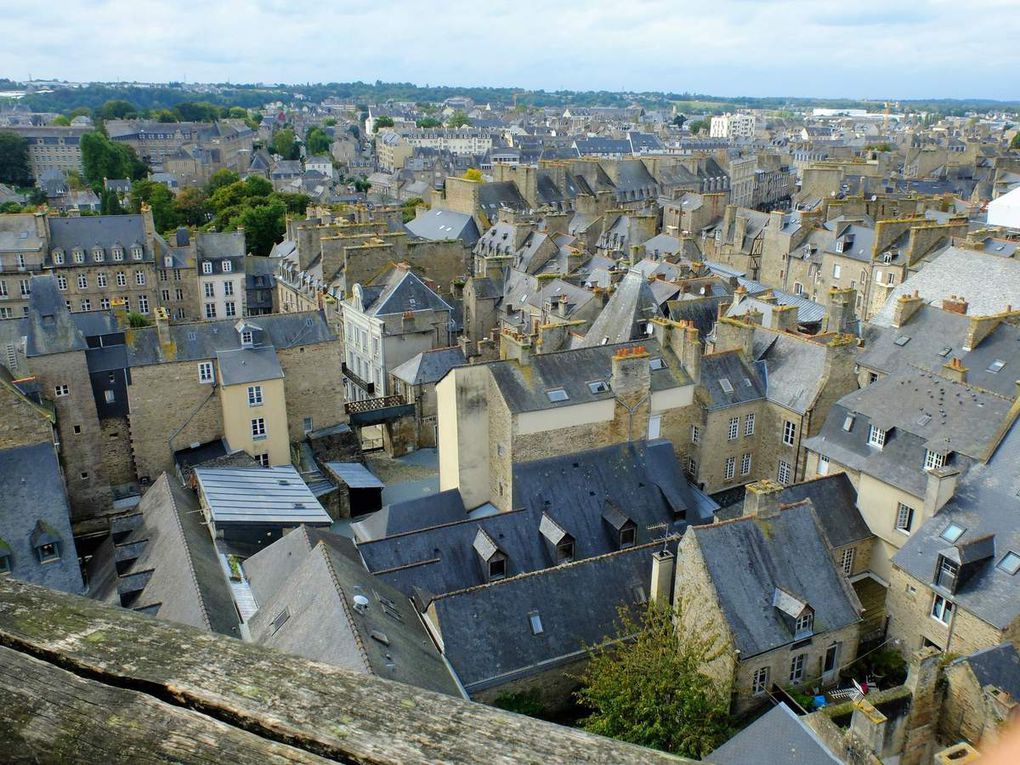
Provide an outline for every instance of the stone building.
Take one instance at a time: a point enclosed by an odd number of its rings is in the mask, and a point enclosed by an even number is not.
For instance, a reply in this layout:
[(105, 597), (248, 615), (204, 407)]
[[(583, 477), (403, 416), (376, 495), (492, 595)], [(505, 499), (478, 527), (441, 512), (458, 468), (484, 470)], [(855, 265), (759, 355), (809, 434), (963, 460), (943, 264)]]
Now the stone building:
[(405, 403), (414, 405), (416, 430), (414, 444), (416, 448), (438, 447), (438, 406), (435, 385), (454, 367), (466, 365), (467, 361), (460, 347), (452, 347), (423, 351), (402, 364), (392, 369), (390, 373), (392, 380), (392, 390), (403, 399)]
[(705, 668), (731, 697), (733, 711), (741, 712), (762, 702), (775, 686), (801, 688), (823, 687), (835, 683), (841, 668), (856, 657), (861, 606), (852, 588), (834, 562), (817, 512), (810, 500), (782, 508), (774, 500), (773, 484), (766, 482), (750, 486), (747, 517), (689, 529), (680, 543), (674, 598), (679, 610), (679, 628), (685, 633), (717, 636), (723, 652)]
[(10, 214), (0, 215), (0, 319), (10, 319), (27, 315), (28, 309), (32, 275), (41, 273), (47, 259), (48, 230), (44, 213), (30, 214)]
[(940, 737), (946, 741), (965, 741), (984, 750), (999, 739), (1011, 719), (1015, 719), (1020, 705), (1020, 657), (1015, 646), (1008, 642), (954, 660), (945, 669), (945, 694), (939, 728)]
[(82, 158), (80, 144), (81, 137), (91, 128), (79, 126), (40, 126), (18, 125), (9, 129), (26, 139), (28, 143), (30, 170), (37, 184), (47, 172), (56, 172), (65, 176), (72, 171), (82, 173)]
[(245, 236), (243, 231), (231, 232), (198, 232), (194, 240), (198, 287), (199, 305), (195, 306), (196, 315), (206, 320), (214, 320), (218, 318), (231, 319), (246, 315), (245, 306), (246, 291), (245, 276)]

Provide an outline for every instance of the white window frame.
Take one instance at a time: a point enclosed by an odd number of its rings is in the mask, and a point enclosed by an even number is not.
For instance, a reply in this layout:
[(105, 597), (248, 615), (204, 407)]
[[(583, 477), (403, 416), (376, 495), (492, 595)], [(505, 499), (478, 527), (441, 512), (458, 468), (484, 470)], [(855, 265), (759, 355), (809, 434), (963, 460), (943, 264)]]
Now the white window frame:
[(792, 472), (790, 464), (784, 460), (779, 460), (777, 471), (777, 480), (780, 484), (785, 486), (790, 484)]
[(755, 413), (749, 413), (745, 415), (744, 434), (745, 437), (753, 435), (755, 430)]
[(198, 364), (198, 382), (204, 384), (211, 384), (215, 383), (215, 369), (212, 361), (205, 361)]
[(845, 575), (850, 576), (852, 572), (855, 556), (855, 548), (851, 546), (844, 549), (841, 558), (841, 568)]
[(135, 274), (136, 285), (140, 286), (144, 286), (146, 282), (145, 273), (141, 271), (136, 271)]
[(248, 387), (248, 403), (249, 407), (263, 406), (263, 391), (261, 385), (252, 385)]
[(97, 285), (99, 288), (103, 288), (107, 287), (107, 275), (104, 273), (99, 273), (95, 276), (97, 276)]
[(700, 444), (701, 438), (701, 428), (697, 425), (691, 425), (691, 435), (690, 439), (691, 443), (695, 445)]
[(749, 475), (751, 471), (752, 461), (752, 456), (750, 452), (743, 454), (741, 461), (741, 476), (745, 476)]
[(55, 397), (65, 397), (69, 396), (69, 386), (66, 384), (59, 384), (55, 386)]
[(813, 623), (814, 615), (812, 611), (807, 611), (796, 620), (795, 627), (795, 633), (800, 634), (813, 631)]
[(765, 693), (768, 688), (770, 673), (770, 667), (766, 666), (757, 669), (753, 677), (752, 694), (755, 696), (759, 696)]
[(117, 272), (116, 277), (117, 286), (124, 287), (127, 283), (126, 276), (126, 272)]
[(234, 285), (233, 281), (223, 281), (223, 286), (224, 296), (234, 296)]
[(801, 683), (804, 677), (805, 654), (802, 653), (792, 657), (790, 666), (789, 679), (790, 683), (794, 685)]
[(146, 315), (150, 313), (149, 307), (149, 303), (147, 295), (139, 295), (138, 298), (138, 305), (139, 313)]
[(62, 291), (66, 290), (68, 286), (67, 280), (65, 276), (59, 273), (56, 278), (58, 289)]
[(955, 612), (955, 604), (947, 598), (937, 593), (934, 593), (930, 613), (931, 618), (943, 625), (948, 626), (951, 624), (953, 616)]
[(897, 503), (897, 511), (894, 523), (896, 530), (909, 536), (911, 532), (915, 510), (901, 502)]
[(211, 261), (204, 261), (202, 264), (202, 274), (213, 274), (213, 267)]
[(267, 436), (267, 430), (265, 422), (265, 418), (261, 417), (251, 419), (251, 433), (253, 440), (264, 440)]
[(787, 446), (794, 446), (796, 442), (796, 436), (797, 426), (795, 422), (787, 420), (784, 423), (782, 439), (783, 444)]
[(736, 460), (733, 456), (725, 458), (724, 469), (724, 480), (732, 480), (735, 475), (735, 466)]
[(727, 440), (732, 441), (737, 439), (739, 434), (739, 417), (730, 417), (728, 424), (728, 433)]
[(216, 319), (216, 303), (205, 303), (205, 319)]
[(236, 305), (234, 301), (229, 301), (224, 303), (225, 313), (225, 317), (232, 317), (236, 316)]
[(867, 442), (869, 446), (882, 450), (885, 444), (887, 432), (884, 430), (877, 427), (872, 423), (870, 426)]
[(203, 287), (204, 293), (205, 298), (215, 298), (215, 286), (213, 282), (206, 282)]
[(232, 272), (232, 263), (228, 260), (224, 260), (222, 263), (222, 272), (227, 273)]
[(927, 471), (941, 469), (945, 464), (945, 455), (931, 450), (926, 450), (924, 469)]

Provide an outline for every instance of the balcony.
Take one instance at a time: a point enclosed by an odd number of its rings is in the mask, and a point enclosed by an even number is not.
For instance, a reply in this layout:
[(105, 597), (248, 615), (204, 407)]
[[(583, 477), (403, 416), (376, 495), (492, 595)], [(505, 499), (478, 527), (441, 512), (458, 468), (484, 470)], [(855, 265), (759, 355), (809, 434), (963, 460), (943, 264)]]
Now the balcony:
[(374, 383), (368, 382), (355, 373), (347, 364), (342, 362), (341, 367), (343, 375), (368, 394), (374, 394)]
[(348, 402), (345, 406), (345, 411), (348, 415), (350, 424), (354, 426), (365, 426), (390, 422), (413, 414), (415, 408), (413, 404), (407, 404), (400, 395), (391, 395), (377, 398)]

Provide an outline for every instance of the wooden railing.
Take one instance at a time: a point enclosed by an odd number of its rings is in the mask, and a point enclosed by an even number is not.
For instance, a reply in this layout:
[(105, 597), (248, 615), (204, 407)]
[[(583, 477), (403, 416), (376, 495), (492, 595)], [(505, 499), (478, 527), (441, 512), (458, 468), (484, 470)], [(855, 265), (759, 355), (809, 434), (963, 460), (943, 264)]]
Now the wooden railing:
[(346, 363), (342, 362), (341, 367), (342, 373), (364, 391), (370, 394), (374, 392), (374, 383), (371, 383), (365, 380), (355, 373)]
[(347, 414), (371, 412), (390, 407), (401, 406), (406, 403), (400, 395), (390, 395), (382, 397), (349, 402), (345, 404), (345, 410)]
[(330, 761), (378, 765), (424, 763), (680, 763), (678, 758), (492, 708), (295, 656), (0, 576), (0, 751), (5, 761), (113, 763), (198, 762), (320, 763)]

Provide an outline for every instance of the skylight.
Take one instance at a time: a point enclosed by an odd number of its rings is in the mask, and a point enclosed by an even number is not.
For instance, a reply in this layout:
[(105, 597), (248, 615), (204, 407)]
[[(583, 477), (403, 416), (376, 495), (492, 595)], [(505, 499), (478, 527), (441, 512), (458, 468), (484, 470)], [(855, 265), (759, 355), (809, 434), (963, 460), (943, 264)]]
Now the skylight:
[(1009, 550), (996, 566), (1010, 575), (1015, 575), (1020, 569), (1020, 555)]
[(988, 367), (986, 371), (995, 374), (1001, 371), (1005, 366), (1006, 362), (1000, 359), (995, 359)]
[(562, 388), (554, 388), (546, 391), (546, 395), (551, 402), (561, 402), (569, 399), (567, 392)]
[(943, 531), (940, 535), (940, 537), (951, 544), (956, 542), (966, 530), (964, 528), (954, 523), (950, 523)]
[(720, 378), (719, 382), (720, 386), (724, 392), (729, 393), (733, 393), (734, 389), (728, 378)]
[(649, 360), (649, 366), (651, 370), (660, 370), (665, 368), (664, 360), (660, 357), (654, 357)]
[(540, 615), (536, 610), (529, 613), (529, 621), (531, 629), (533, 635), (538, 635), (543, 633), (544, 631)]
[(845, 419), (842, 427), (845, 432), (850, 432), (854, 423), (855, 417), (852, 415), (848, 415)]
[(952, 349), (951, 347), (945, 347), (937, 354), (941, 357), (945, 358), (951, 353)]
[(910, 340), (910, 336), (900, 336), (895, 339), (894, 344), (901, 347), (906, 345)]
[(595, 394), (608, 392), (610, 389), (608, 382), (601, 380), (595, 380), (587, 383), (591, 393)]

